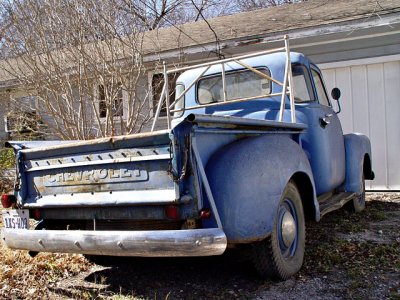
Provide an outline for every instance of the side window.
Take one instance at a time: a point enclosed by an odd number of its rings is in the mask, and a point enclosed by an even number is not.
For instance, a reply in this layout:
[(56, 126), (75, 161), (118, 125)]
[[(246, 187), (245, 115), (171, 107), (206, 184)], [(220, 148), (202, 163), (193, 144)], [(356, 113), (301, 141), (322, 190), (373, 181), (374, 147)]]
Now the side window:
[(297, 65), (293, 65), (292, 68), (293, 85), (295, 102), (298, 103), (313, 101), (315, 100), (314, 95), (312, 91), (312, 87), (310, 79), (309, 74), (306, 67), (305, 66)]
[(320, 104), (327, 106), (329, 106), (330, 105), (326, 92), (322, 79), (320, 75), (316, 70), (312, 69), (311, 70), (312, 74), (316, 89), (317, 95), (318, 101), (319, 99)]

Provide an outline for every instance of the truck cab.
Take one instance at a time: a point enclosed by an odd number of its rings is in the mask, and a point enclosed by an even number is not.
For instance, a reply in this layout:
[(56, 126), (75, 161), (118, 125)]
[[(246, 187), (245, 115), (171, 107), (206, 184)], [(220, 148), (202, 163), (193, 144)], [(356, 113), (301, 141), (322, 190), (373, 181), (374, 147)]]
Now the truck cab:
[[(306, 57), (302, 54), (291, 52), (293, 89), (296, 119), (298, 123), (307, 124), (307, 129), (299, 135), (299, 143), (307, 156), (314, 174), (319, 174), (314, 179), (317, 197), (340, 190), (345, 191), (346, 165), (346, 144), (352, 143), (352, 148), (356, 138), (353, 134), (344, 135), (338, 115), (340, 111), (340, 91), (336, 87), (332, 93), (339, 92), (337, 99), (330, 99), (320, 69)], [(230, 103), (229, 99), (258, 97), (263, 94), (278, 94), (283, 89), (280, 85), (260, 76), (238, 64), (232, 63), (225, 69), (228, 100), (222, 105), (216, 106), (200, 107), (193, 110), (186, 110), (181, 116), (173, 118), (172, 125), (178, 124), (191, 113), (221, 116), (228, 116), (275, 121), (279, 120), (280, 97), (259, 98), (251, 101)], [(209, 104), (223, 102), (222, 81), (222, 73), (220, 67), (216, 66), (205, 73), (198, 82), (197, 86), (188, 91), (177, 107), (192, 107)], [(285, 53), (275, 53), (244, 60), (245, 64), (283, 82), (284, 75)], [(369, 141), (360, 135), (356, 135), (360, 140), (360, 146), (365, 153), (362, 169), (366, 168), (366, 178), (372, 177)], [(177, 81), (176, 95), (180, 95), (185, 86), (190, 84), (202, 70), (200, 68), (197, 72), (189, 71), (180, 76)], [(359, 193), (363, 188), (363, 182), (347, 182), (347, 189)], [(291, 122), (288, 108), (284, 113), (283, 122)], [(338, 111), (334, 107), (334, 101), (337, 101)], [(287, 100), (286, 109), (290, 105)]]

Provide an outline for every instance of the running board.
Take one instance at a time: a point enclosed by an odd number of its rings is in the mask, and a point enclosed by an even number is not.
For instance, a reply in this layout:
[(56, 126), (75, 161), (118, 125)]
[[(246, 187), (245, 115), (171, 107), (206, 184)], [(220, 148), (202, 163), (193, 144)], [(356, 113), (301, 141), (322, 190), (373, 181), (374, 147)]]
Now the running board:
[(320, 213), (321, 217), (328, 213), (341, 208), (342, 207), (349, 201), (354, 199), (356, 197), (356, 193), (343, 192), (343, 193), (336, 194), (334, 195), (330, 198), (322, 202), (320, 202)]

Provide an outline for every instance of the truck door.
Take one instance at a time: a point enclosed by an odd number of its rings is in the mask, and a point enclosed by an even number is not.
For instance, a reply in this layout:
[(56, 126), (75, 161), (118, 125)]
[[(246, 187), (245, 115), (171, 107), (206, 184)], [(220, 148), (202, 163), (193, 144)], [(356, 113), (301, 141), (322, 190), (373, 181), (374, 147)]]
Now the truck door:
[[(303, 143), (303, 147), (309, 157), (314, 176), (317, 196), (335, 189), (345, 181), (345, 152), (343, 134), (340, 122), (330, 103), (323, 81), (321, 74), (317, 67), (311, 65), (309, 73), (307, 68), (303, 66), (298, 66), (293, 68), (295, 95), (298, 88), (303, 95), (307, 89), (310, 94), (309, 101), (303, 101), (296, 96), (295, 99), (297, 103), (296, 108), (305, 114), (309, 127), (302, 139)], [(299, 71), (304, 78), (307, 83), (307, 88), (296, 87), (299, 77), (296, 81)]]

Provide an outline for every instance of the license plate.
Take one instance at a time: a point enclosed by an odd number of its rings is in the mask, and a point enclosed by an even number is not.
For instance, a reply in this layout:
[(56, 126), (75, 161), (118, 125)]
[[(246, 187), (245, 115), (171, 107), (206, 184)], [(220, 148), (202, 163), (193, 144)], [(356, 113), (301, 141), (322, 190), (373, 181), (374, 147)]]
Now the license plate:
[(29, 229), (29, 210), (27, 209), (19, 209), (15, 210), (6, 210), (2, 211), (3, 219), (3, 224), (5, 228), (10, 229)]

